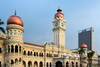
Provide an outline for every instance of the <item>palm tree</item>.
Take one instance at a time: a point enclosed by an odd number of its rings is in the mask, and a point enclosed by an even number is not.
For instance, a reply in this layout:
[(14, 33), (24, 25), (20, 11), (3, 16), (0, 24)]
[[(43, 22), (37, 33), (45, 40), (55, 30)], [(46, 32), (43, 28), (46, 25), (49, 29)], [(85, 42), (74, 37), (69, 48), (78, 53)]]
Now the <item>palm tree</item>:
[(95, 52), (93, 51), (92, 51), (88, 53), (87, 54), (89, 66), (90, 67), (91, 67), (92, 62), (92, 58)]
[(81, 67), (82, 63), (81, 65), (82, 59), (82, 54), (85, 53), (85, 49), (83, 48), (79, 48), (78, 52), (80, 56), (80, 67)]
[[(0, 27), (0, 29), (4, 34), (5, 32), (5, 31), (3, 27)], [(4, 24), (4, 23), (0, 18), (0, 25)]]
[(79, 54), (85, 53), (85, 49), (83, 48), (79, 48), (78, 53), (79, 51)]

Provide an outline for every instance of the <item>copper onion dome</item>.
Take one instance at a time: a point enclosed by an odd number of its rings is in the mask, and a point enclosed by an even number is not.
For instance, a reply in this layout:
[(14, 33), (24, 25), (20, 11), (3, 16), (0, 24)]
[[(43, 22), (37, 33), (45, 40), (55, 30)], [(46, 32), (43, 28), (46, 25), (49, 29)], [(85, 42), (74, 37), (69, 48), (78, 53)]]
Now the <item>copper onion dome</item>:
[(87, 48), (87, 45), (86, 44), (82, 44), (81, 47), (82, 48)]
[(15, 24), (18, 25), (23, 26), (23, 22), (19, 16), (16, 16), (16, 12), (15, 10), (15, 14), (9, 17), (7, 21), (7, 25), (11, 24)]
[(55, 17), (60, 18), (58, 17), (63, 18), (64, 18), (64, 14), (60, 12), (62, 11), (59, 7), (57, 11), (59, 13), (56, 13), (54, 18), (57, 18)]

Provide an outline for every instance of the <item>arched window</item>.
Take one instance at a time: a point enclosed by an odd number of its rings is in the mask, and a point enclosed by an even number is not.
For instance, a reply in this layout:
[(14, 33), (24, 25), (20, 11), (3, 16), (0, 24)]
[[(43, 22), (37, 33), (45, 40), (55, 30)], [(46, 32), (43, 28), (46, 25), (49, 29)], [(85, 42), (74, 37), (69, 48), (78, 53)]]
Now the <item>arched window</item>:
[(15, 49), (15, 53), (18, 53), (18, 46), (16, 44)]
[(47, 66), (45, 67), (48, 67), (48, 63), (47, 61)]
[(15, 59), (15, 63), (18, 63), (18, 59)]
[(8, 54), (10, 51), (10, 46), (8, 44)]
[(57, 61), (56, 63), (56, 67), (62, 67), (62, 62), (61, 61)]
[(0, 46), (0, 53), (2, 53), (2, 48)]
[(39, 67), (43, 67), (43, 63), (42, 60), (39, 64)]
[(1, 60), (0, 62), (0, 67), (1, 67)]
[(32, 67), (32, 62), (30, 60), (28, 63), (28, 67)]
[(43, 58), (43, 54), (42, 52), (42, 56)]
[(34, 67), (38, 67), (38, 64), (36, 60), (34, 63)]
[(21, 53), (21, 45), (19, 48), (19, 53)]
[(19, 58), (19, 62), (21, 62), (21, 58)]
[(28, 55), (29, 57), (30, 53), (28, 50)]
[(30, 53), (31, 57), (32, 55), (32, 50)]
[(47, 52), (47, 57), (49, 57), (48, 53)]
[(50, 67), (52, 66), (51, 61), (50, 63)]
[(34, 56), (38, 56), (38, 52), (34, 52)]
[(24, 51), (23, 55), (26, 55), (26, 51)]
[(26, 63), (27, 62), (23, 61), (23, 67), (26, 67)]
[(14, 35), (16, 35), (16, 30), (14, 30)]
[(11, 45), (11, 50), (12, 54), (14, 51), (14, 47), (15, 46)]
[(15, 61), (11, 60), (11, 64), (14, 64), (14, 62)]
[(10, 30), (10, 35), (12, 35), (12, 30)]
[(40, 58), (41, 57), (41, 53), (39, 53)]
[(74, 67), (74, 62), (72, 62), (72, 67)]
[(66, 67), (69, 67), (69, 63), (67, 61), (66, 63)]
[(78, 62), (76, 62), (76, 67), (78, 67)]

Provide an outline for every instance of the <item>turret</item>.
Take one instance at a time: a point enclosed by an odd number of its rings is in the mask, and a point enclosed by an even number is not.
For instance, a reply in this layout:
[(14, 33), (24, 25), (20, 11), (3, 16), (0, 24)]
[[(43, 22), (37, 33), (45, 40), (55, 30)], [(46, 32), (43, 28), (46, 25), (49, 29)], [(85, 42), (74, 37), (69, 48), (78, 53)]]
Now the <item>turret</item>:
[(23, 34), (24, 30), (23, 26), (23, 22), (19, 16), (16, 16), (16, 12), (15, 11), (15, 15), (10, 16), (7, 21), (7, 28), (6, 26), (7, 34), (7, 38), (5, 42), (5, 58), (4, 62), (5, 60), (5, 65), (9, 66), (10, 67), (14, 66), (15, 67), (15, 66), (18, 67), (22, 67), (22, 56), (23, 52), (22, 54), (23, 42)]
[(83, 51), (80, 55), (80, 64), (81, 66), (79, 67), (87, 67), (88, 62), (87, 59), (88, 59), (87, 56), (87, 45), (86, 44), (82, 44), (80, 47), (81, 50)]

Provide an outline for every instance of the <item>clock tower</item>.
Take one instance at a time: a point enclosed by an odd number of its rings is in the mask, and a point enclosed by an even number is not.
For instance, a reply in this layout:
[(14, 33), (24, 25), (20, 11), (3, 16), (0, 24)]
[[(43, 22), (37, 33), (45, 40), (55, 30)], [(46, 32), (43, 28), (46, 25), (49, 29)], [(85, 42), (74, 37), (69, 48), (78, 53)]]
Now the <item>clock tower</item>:
[(54, 38), (54, 44), (62, 48), (66, 47), (65, 46), (65, 34), (66, 28), (65, 30), (66, 25), (66, 21), (64, 19), (64, 14), (60, 12), (62, 11), (59, 7), (56, 14), (55, 13), (54, 19), (52, 23), (53, 23), (53, 30), (52, 28), (53, 32), (54, 36), (53, 34)]

